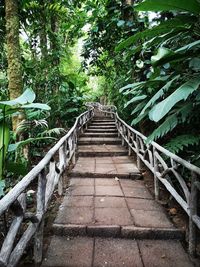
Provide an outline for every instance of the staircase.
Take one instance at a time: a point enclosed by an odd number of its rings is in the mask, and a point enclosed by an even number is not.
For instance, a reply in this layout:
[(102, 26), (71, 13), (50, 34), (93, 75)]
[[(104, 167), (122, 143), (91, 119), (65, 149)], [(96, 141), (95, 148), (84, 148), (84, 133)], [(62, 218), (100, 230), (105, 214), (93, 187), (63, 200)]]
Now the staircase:
[(94, 118), (85, 131), (80, 136), (78, 142), (78, 159), (73, 169), (70, 174), (70, 181), (63, 200), (53, 225), (53, 234), (49, 248), (42, 264), (43, 267), (48, 267), (52, 266), (57, 267), (65, 266), (82, 267), (97, 267), (99, 266), (120, 267), (124, 266), (129, 267), (151, 267), (155, 266), (160, 267), (188, 267), (193, 266), (187, 254), (184, 250), (180, 242), (184, 238), (184, 234), (180, 229), (176, 229), (165, 213), (163, 209), (154, 199), (146, 187), (139, 171), (136, 166), (133, 158), (129, 156), (127, 148), (121, 145), (121, 140), (118, 135), (114, 120), (107, 117), (101, 117), (99, 116)]

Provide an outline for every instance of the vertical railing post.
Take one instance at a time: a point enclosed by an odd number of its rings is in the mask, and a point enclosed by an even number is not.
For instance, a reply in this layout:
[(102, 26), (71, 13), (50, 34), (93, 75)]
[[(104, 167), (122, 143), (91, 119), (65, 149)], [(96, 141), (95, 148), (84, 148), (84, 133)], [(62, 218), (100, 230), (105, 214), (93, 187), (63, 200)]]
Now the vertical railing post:
[(38, 266), (39, 266), (42, 261), (43, 241), (44, 220), (45, 204), (45, 198), (46, 184), (46, 180), (45, 169), (43, 169), (39, 175), (38, 180), (37, 200), (37, 215), (40, 221), (39, 225), (35, 234), (34, 241), (34, 257), (35, 265)]
[(154, 187), (155, 199), (158, 200), (159, 200), (160, 196), (160, 193), (159, 180), (157, 177), (157, 174), (156, 174), (158, 171), (158, 161), (156, 155), (156, 149), (153, 145), (153, 163), (154, 167), (153, 165), (154, 169)]
[(196, 215), (197, 211), (197, 189), (195, 185), (196, 180), (197, 182), (197, 177), (196, 173), (192, 172), (191, 183), (191, 190), (189, 207), (190, 211), (189, 209), (189, 253), (191, 256), (195, 256), (196, 252), (197, 233), (197, 229), (195, 224), (193, 221), (193, 216)]
[(129, 129), (128, 130), (128, 155), (131, 156), (132, 152), (130, 145), (131, 146), (130, 138), (131, 140), (131, 133)]
[(140, 150), (140, 145), (138, 136), (136, 136), (136, 152), (137, 156), (136, 154), (137, 158), (137, 167), (140, 171), (142, 168), (142, 164), (141, 160), (139, 156)]
[(126, 145), (125, 144), (124, 135), (125, 135), (124, 131), (125, 132), (124, 126), (122, 124), (122, 146)]

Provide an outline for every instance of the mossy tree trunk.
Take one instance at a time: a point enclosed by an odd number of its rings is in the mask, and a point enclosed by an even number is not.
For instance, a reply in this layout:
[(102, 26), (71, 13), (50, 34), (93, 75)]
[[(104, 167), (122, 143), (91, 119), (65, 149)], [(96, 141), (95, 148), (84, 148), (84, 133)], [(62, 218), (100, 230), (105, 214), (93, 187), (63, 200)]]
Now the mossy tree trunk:
[[(23, 88), (22, 71), (21, 58), (19, 38), (19, 23), (18, 4), (18, 0), (5, 0), (6, 22), (6, 32), (7, 50), (8, 72), (8, 87), (10, 96), (10, 100), (11, 99), (17, 98), (20, 94), (21, 95)], [(12, 123), (13, 121), (13, 130), (15, 131), (18, 124), (24, 117), (23, 113), (22, 115), (18, 115), (14, 117), (13, 118)]]

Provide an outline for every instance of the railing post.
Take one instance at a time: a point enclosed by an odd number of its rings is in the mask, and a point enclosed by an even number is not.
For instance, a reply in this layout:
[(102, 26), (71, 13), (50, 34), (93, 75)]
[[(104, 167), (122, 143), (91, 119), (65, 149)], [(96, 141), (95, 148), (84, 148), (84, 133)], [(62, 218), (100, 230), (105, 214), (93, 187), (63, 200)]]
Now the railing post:
[(42, 261), (43, 240), (44, 219), (45, 205), (45, 200), (46, 182), (46, 178), (45, 171), (44, 168), (40, 174), (39, 173), (38, 182), (37, 201), (37, 215), (41, 220), (35, 234), (34, 241), (34, 257), (35, 265), (38, 266), (39, 266)]
[(158, 200), (159, 200), (160, 196), (159, 180), (158, 180), (156, 172), (157, 174), (158, 170), (158, 161), (156, 155), (156, 149), (153, 145), (153, 160), (154, 164), (153, 162), (154, 168), (154, 187), (155, 199)]
[(195, 223), (194, 223), (192, 218), (197, 212), (197, 189), (195, 185), (195, 183), (197, 180), (197, 175), (193, 172), (192, 171), (191, 184), (191, 190), (189, 207), (190, 211), (189, 209), (189, 253), (191, 256), (195, 256), (196, 252), (197, 233), (197, 229)]
[(139, 151), (140, 153), (139, 148), (140, 146), (138, 137), (136, 135), (136, 150), (137, 156), (136, 154), (137, 158), (137, 167), (140, 171), (142, 168), (142, 164), (141, 160), (139, 156)]
[(130, 141), (131, 135), (129, 128), (128, 130), (128, 155), (131, 156), (132, 152), (130, 145)]

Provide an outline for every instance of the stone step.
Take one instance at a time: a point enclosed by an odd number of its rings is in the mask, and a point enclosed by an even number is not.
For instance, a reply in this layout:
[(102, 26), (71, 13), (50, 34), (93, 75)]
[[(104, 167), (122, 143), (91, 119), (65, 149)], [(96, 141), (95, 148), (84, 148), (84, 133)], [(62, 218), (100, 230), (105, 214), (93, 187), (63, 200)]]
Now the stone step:
[(112, 126), (116, 125), (115, 122), (93, 122), (89, 125), (98, 126)]
[[(69, 177), (75, 178), (79, 177), (84, 178), (116, 178), (116, 177), (121, 179), (125, 179), (138, 180), (142, 178), (141, 173), (137, 172), (129, 172), (131, 173), (123, 172), (119, 173), (115, 172), (111, 173), (106, 173), (92, 172), (88, 171), (84, 172), (78, 171), (72, 171), (69, 175)], [(87, 158), (86, 156), (85, 158)]]
[(110, 145), (108, 144), (113, 145), (111, 144), (115, 145), (119, 145), (121, 144), (121, 140), (120, 138), (104, 137), (106, 138), (96, 137), (97, 138), (93, 137), (81, 137), (78, 142), (78, 145), (101, 145), (105, 144)]
[(118, 135), (117, 133), (111, 133), (113, 132), (109, 133), (109, 132), (107, 133), (103, 132), (105, 133), (101, 133), (93, 132), (95, 133), (91, 132), (86, 132), (82, 134), (79, 136), (84, 137), (116, 137), (117, 139)]
[(105, 120), (99, 119), (93, 119), (92, 122), (99, 122), (97, 123), (101, 122), (99, 123), (104, 122), (102, 123), (109, 122), (115, 122), (115, 120), (111, 119), (103, 119)]
[(172, 240), (136, 240), (112, 238), (108, 238), (78, 237), (70, 238), (66, 236), (53, 236), (50, 244), (42, 264), (42, 267), (65, 267), (69, 266), (78, 267), (97, 267), (101, 266), (118, 267), (129, 267), (133, 266), (142, 267), (168, 267), (172, 266), (181, 267), (190, 267), (194, 266), (181, 244), (180, 241)]
[(106, 126), (108, 125), (102, 126), (93, 126), (92, 124), (88, 126), (88, 129), (116, 129), (116, 126), (115, 125), (111, 126)]
[(58, 224), (54, 223), (52, 227), (53, 227), (53, 232), (55, 235), (66, 236), (70, 236), (74, 237), (77, 236), (100, 237), (105, 237), (122, 238), (133, 239), (133, 240), (137, 239), (170, 240), (184, 240), (185, 236), (185, 231), (181, 229), (171, 228), (160, 228), (140, 227), (129, 225), (131, 226), (108, 225), (95, 225), (73, 224)]
[(128, 155), (128, 152), (126, 151), (120, 151), (116, 152), (108, 151), (96, 151), (98, 152), (90, 151), (83, 151), (79, 150), (78, 152), (78, 156), (83, 157), (109, 157), (120, 156), (124, 156)]
[(141, 174), (134, 163), (133, 164), (132, 158), (126, 155), (126, 156), (104, 157), (79, 157), (75, 166), (69, 175), (72, 177), (77, 177), (106, 178), (113, 178), (117, 177), (121, 178), (140, 179), (141, 179)]
[(128, 153), (127, 149), (120, 145), (110, 145), (105, 144), (101, 145), (89, 145), (85, 146), (83, 145), (78, 148), (78, 155), (81, 157), (96, 157), (94, 156), (100, 157), (111, 156), (109, 157), (120, 156), (126, 156)]
[(86, 132), (96, 133), (94, 132), (99, 133), (117, 133), (117, 129), (115, 128), (112, 129), (108, 128), (89, 128), (84, 132), (88, 133)]

